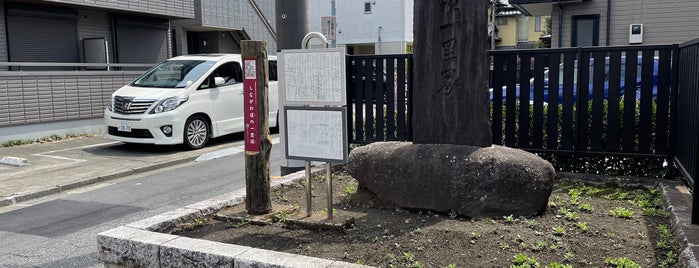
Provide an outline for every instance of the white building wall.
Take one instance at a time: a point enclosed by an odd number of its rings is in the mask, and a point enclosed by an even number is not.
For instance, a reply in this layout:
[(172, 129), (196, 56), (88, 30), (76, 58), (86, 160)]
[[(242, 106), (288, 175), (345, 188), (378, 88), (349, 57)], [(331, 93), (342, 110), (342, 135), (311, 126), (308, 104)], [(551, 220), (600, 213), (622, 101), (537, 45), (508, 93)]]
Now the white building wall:
[[(405, 43), (413, 41), (412, 25), (413, 9), (413, 0), (336, 0), (337, 34), (337, 46), (341, 47), (353, 44), (374, 44), (376, 53), (386, 54), (405, 53)], [(321, 17), (331, 15), (331, 0), (309, 0), (309, 31), (321, 32)], [(372, 13), (364, 13), (364, 5), (367, 1), (372, 4)], [(317, 46), (317, 42), (310, 43)]]

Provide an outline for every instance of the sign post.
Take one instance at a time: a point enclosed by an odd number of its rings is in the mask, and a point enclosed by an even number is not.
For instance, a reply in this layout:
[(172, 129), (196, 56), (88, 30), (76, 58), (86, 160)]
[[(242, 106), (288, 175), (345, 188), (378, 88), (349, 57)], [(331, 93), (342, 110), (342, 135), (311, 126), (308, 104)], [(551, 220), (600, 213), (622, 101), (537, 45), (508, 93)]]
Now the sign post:
[(244, 100), (245, 136), (245, 148), (246, 152), (245, 161), (246, 187), (246, 209), (249, 214), (256, 215), (266, 214), (272, 212), (270, 188), (269, 165), (272, 142), (269, 134), (268, 115), (268, 85), (267, 46), (266, 41), (242, 41), (241, 45), (244, 69)]
[[(328, 186), (327, 203), (328, 219), (333, 219), (332, 200), (332, 169), (331, 162), (347, 162), (347, 119), (346, 104), (345, 53), (344, 49), (327, 49), (328, 39), (322, 34), (315, 31), (304, 36), (302, 47), (308, 48), (311, 39), (316, 38), (322, 42), (324, 49), (313, 49), (285, 50), (280, 53), (280, 83), (281, 101), (284, 111), (282, 118), (285, 127), (281, 129), (282, 138), (285, 145), (286, 159), (306, 160), (306, 187), (307, 216), (311, 216), (312, 210), (310, 170), (311, 161), (323, 161), (327, 163), (326, 169)], [(335, 23), (329, 20), (327, 25), (331, 26)], [(329, 35), (332, 29), (328, 29)]]

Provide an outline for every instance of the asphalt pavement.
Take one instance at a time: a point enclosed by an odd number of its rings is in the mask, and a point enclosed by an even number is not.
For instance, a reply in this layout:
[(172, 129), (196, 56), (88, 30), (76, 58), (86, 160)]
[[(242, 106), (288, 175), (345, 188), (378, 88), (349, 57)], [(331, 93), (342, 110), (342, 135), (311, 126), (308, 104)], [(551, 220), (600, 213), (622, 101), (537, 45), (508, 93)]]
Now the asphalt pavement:
[[(139, 144), (129, 144), (107, 140), (100, 136), (85, 137), (51, 142), (0, 148), (0, 159), (5, 158), (4, 164), (0, 164), (0, 207), (54, 194), (73, 189), (130, 175), (193, 161), (205, 161), (244, 151), (242, 135), (234, 134), (211, 140), (207, 147), (197, 150), (187, 150), (180, 146), (159, 146)], [(278, 143), (278, 138), (273, 134), (273, 143)], [(20, 165), (25, 162), (29, 165)]]

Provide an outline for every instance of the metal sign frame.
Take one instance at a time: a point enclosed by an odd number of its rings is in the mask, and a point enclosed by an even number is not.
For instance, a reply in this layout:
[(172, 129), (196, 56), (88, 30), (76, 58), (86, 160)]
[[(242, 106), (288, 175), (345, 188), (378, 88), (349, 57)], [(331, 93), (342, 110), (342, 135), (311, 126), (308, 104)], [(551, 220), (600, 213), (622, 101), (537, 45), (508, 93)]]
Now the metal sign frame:
[[(286, 159), (293, 159), (311, 161), (317, 161), (337, 163), (346, 163), (348, 158), (347, 115), (347, 107), (284, 107), (285, 120), (284, 128), (286, 133), (285, 150)], [(327, 120), (319, 121), (328, 124), (315, 124), (307, 118), (300, 119), (295, 116), (300, 115), (296, 111), (306, 112), (306, 117), (313, 113), (317, 116), (338, 116), (337, 120), (342, 121), (340, 130), (334, 123)], [(297, 125), (290, 129), (290, 123), (296, 121), (303, 122), (304, 127), (300, 130)], [(325, 135), (314, 138), (313, 135), (322, 133), (325, 132)], [(307, 150), (296, 149), (304, 146)], [(324, 138), (326, 143), (324, 143), (318, 141)], [(342, 136), (337, 138), (338, 133)]]
[[(346, 69), (345, 48), (325, 48), (323, 49), (306, 49), (284, 50), (278, 54), (279, 66), (283, 67), (278, 71), (280, 84), (280, 102), (287, 106), (343, 106), (347, 105), (346, 86)], [(293, 66), (288, 63), (291, 62), (305, 64), (302, 66)], [(309, 81), (317, 84), (300, 84), (301, 80)], [(299, 80), (297, 85), (290, 80)], [(327, 86), (335, 87), (328, 89)], [(293, 85), (288, 85), (291, 81)], [(304, 76), (306, 74), (311, 76)]]

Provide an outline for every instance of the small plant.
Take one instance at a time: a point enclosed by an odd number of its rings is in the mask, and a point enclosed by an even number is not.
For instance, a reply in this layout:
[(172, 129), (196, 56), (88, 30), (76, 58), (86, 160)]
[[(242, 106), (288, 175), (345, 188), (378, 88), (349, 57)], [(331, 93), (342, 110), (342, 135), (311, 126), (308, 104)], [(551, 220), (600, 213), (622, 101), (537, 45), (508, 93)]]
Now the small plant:
[(662, 238), (668, 238), (672, 237), (672, 233), (670, 229), (667, 225), (663, 224), (659, 224), (657, 227), (658, 231), (659, 231)]
[(590, 212), (594, 211), (594, 207), (591, 204), (587, 203), (583, 203), (578, 205), (579, 209), (586, 212)]
[(536, 227), (537, 225), (536, 221), (533, 219), (529, 220), (526, 220), (526, 223), (528, 228), (532, 228), (532, 229)]
[(503, 250), (509, 249), (509, 245), (508, 244), (504, 242), (500, 242), (499, 244), (499, 248)]
[(293, 212), (285, 211), (281, 211), (275, 215), (275, 219), (276, 218), (278, 222), (282, 222), (282, 223), (287, 221), (290, 220), (294, 213)]
[(185, 228), (183, 229), (190, 230), (203, 226), (203, 225), (205, 222), (206, 221), (202, 218), (198, 218), (194, 219), (183, 227)]
[(609, 257), (605, 259), (605, 264), (609, 265), (613, 267), (622, 268), (640, 268), (641, 266), (637, 264), (630, 259), (625, 257), (615, 258), (609, 258)]
[(531, 247), (532, 251), (541, 251), (546, 249), (548, 245), (549, 244), (543, 241), (540, 241), (535, 244), (532, 244)]
[(344, 194), (348, 196), (350, 196), (356, 193), (357, 191), (357, 185), (353, 183), (348, 183), (343, 190)]
[(549, 249), (552, 251), (556, 251), (559, 247), (558, 244), (553, 243), (549, 245)]
[(556, 236), (561, 236), (565, 235), (566, 229), (565, 231), (565, 227), (561, 226), (557, 226), (553, 228), (554, 233), (552, 233)]
[(555, 262), (551, 262), (548, 266), (547, 264), (546, 268), (572, 268), (572, 265), (568, 264), (561, 264), (557, 262), (553, 261)]
[(660, 217), (665, 218), (669, 217), (669, 213), (666, 211), (662, 209), (658, 208), (645, 208), (642, 213), (642, 215), (647, 216), (656, 217)]
[(673, 251), (668, 251), (664, 254), (663, 255), (663, 259), (660, 263), (660, 266), (663, 267), (670, 267), (676, 264), (678, 259), (678, 255)]
[(570, 195), (571, 199), (578, 199), (582, 192), (578, 189), (574, 188), (573, 189), (569, 189), (568, 194)]
[(418, 227), (416, 228), (409, 233), (413, 235), (414, 235), (422, 233), (422, 232), (421, 228)]
[(574, 259), (575, 256), (576, 255), (571, 252), (568, 252), (564, 254), (564, 260), (568, 262), (572, 262), (573, 258)]
[(527, 255), (522, 253), (519, 253), (515, 255), (513, 260), (513, 264), (518, 265), (520, 265), (526, 263), (528, 259), (529, 259)]
[(569, 221), (575, 221), (579, 219), (579, 215), (575, 212), (571, 211), (568, 211), (568, 212), (564, 214), (565, 219)]
[(395, 254), (391, 253), (387, 253), (386, 256), (388, 259), (389, 263), (394, 263), (396, 261), (396, 257)]
[(409, 262), (413, 262), (415, 261), (414, 258), (414, 254), (410, 252), (407, 252), (403, 254), (404, 259)]
[(537, 258), (532, 257), (528, 257), (527, 255), (522, 253), (518, 253), (514, 258), (512, 262), (513, 262), (514, 265), (510, 267), (518, 268), (533, 267), (539, 267), (541, 266), (538, 262)]
[(471, 234), (471, 238), (474, 240), (476, 240), (480, 238), (481, 236), (482, 235), (477, 232), (472, 232)]
[(564, 215), (571, 212), (569, 209), (564, 208), (560, 208), (558, 212), (560, 213), (558, 214)]
[(589, 227), (586, 222), (580, 222), (576, 224), (576, 225), (580, 231), (585, 232), (589, 231)]
[(449, 218), (453, 219), (457, 217), (458, 216), (457, 212), (452, 210), (452, 211), (449, 212)]
[[(328, 209), (326, 208), (325, 207), (322, 211), (323, 214), (328, 214)], [(332, 210), (333, 214), (336, 214), (337, 211), (334, 207)]]
[(456, 268), (457, 267), (456, 264), (452, 263), (451, 263), (446, 267), (449, 268)]
[(503, 218), (505, 222), (506, 223), (510, 224), (514, 222), (515, 220), (514, 216), (513, 215), (509, 215), (507, 216), (503, 216)]
[(633, 217), (633, 211), (623, 207), (617, 207), (614, 209), (609, 211), (609, 215), (615, 217), (627, 219), (629, 219)]

